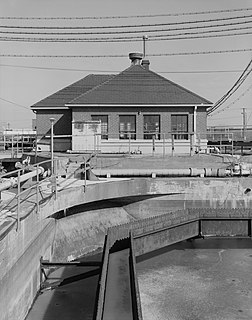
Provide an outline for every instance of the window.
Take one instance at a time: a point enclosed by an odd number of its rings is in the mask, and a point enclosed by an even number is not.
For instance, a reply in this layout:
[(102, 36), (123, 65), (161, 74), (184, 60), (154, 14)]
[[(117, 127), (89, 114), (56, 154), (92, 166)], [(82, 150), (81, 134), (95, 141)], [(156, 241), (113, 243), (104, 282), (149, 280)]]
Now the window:
[(154, 136), (155, 138), (156, 139), (160, 139), (160, 116), (158, 115), (144, 115), (144, 126), (143, 130), (144, 134), (144, 139), (153, 139)]
[(188, 131), (188, 115), (172, 115), (171, 118), (171, 126), (172, 132), (175, 132), (179, 134), (175, 134), (174, 137), (176, 139), (188, 139), (188, 134), (186, 134)]
[(108, 138), (108, 116), (106, 115), (93, 115), (91, 116), (92, 120), (101, 121), (101, 139), (103, 139), (107, 140)]
[(134, 115), (119, 115), (119, 138), (122, 139), (129, 139), (129, 137), (132, 139), (136, 139), (136, 116)]

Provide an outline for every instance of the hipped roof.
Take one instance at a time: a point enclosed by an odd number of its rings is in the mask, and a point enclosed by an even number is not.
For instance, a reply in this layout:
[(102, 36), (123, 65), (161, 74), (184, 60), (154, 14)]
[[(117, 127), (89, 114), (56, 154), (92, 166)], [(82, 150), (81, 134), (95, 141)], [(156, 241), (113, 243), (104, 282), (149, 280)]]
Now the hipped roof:
[(86, 92), (112, 77), (113, 75), (109, 74), (105, 74), (99, 75), (95, 74), (91, 74), (87, 76), (64, 88), (36, 103), (31, 107), (35, 109), (37, 108), (35, 107), (46, 107), (44, 108), (51, 107), (60, 107), (58, 108), (65, 106), (65, 104)]
[(90, 75), (68, 86), (33, 105), (32, 108), (43, 107), (47, 108), (54, 107), (79, 107), (101, 105), (115, 106), (118, 105), (144, 105), (148, 106), (161, 105), (204, 105), (208, 106), (212, 104), (210, 101), (163, 77), (154, 72), (144, 68), (142, 65), (132, 65), (128, 68), (117, 75)]
[(96, 87), (67, 103), (69, 107), (85, 105), (95, 105), (99, 104), (106, 105), (163, 105), (170, 105), (205, 104), (209, 105), (211, 102), (163, 77), (154, 72), (147, 70), (142, 65), (132, 65), (132, 66), (104, 82)]

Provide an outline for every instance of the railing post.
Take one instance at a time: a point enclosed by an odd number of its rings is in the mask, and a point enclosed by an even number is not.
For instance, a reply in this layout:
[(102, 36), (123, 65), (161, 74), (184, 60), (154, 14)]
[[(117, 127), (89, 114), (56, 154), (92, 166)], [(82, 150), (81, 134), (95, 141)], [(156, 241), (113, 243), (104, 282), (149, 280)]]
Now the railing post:
[(130, 156), (131, 150), (131, 133), (129, 133), (129, 152), (128, 150), (129, 154)]
[(20, 224), (20, 190), (21, 192), (20, 183), (20, 169), (18, 172), (18, 177), (17, 184), (18, 182), (18, 187), (17, 202), (18, 202), (17, 205), (17, 231), (19, 230)]
[(11, 156), (13, 159), (14, 155), (14, 148), (13, 137), (13, 133), (11, 136)]
[(152, 154), (154, 157), (155, 153), (155, 134), (152, 134)]
[(175, 150), (174, 145), (174, 134), (172, 134), (172, 156), (174, 156), (174, 148)]
[(37, 212), (38, 214), (40, 209), (39, 206), (39, 175), (38, 170), (38, 166), (36, 163), (36, 200)]
[[(55, 192), (55, 201), (57, 198), (57, 192), (58, 194), (57, 185), (57, 176), (56, 172), (57, 166), (54, 162), (54, 170), (53, 177)], [(58, 159), (53, 159), (53, 161), (57, 163)]]
[(86, 192), (86, 182), (87, 178), (86, 169), (87, 168), (86, 164), (86, 160), (85, 158), (84, 167), (84, 192)]
[(189, 134), (190, 136), (190, 156), (194, 155), (193, 154), (193, 134)]
[(17, 156), (18, 158), (19, 148), (19, 136), (18, 133), (16, 139), (17, 139), (17, 143), (16, 150)]

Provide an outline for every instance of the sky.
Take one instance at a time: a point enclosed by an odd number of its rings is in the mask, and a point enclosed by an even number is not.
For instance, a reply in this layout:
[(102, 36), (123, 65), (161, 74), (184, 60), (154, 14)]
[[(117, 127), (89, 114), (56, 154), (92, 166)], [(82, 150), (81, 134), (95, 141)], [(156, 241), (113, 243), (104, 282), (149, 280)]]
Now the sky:
[[(130, 63), (128, 56), (129, 52), (143, 52), (142, 34), (136, 42), (72, 43), (58, 43), (54, 42), (44, 43), (0, 41), (0, 131), (5, 128), (29, 129), (35, 114), (30, 110), (30, 106), (60, 89), (82, 78), (91, 73), (117, 73), (129, 67)], [(0, 0), (0, 26), (33, 26), (101, 26), (170, 23), (247, 15), (252, 18), (252, 11), (197, 15), (181, 15), (186, 13), (211, 11), (244, 8), (252, 8), (252, 0), (113, 0)], [(179, 40), (146, 41), (146, 56), (150, 61), (150, 69), (209, 100), (214, 103), (227, 93), (240, 76), (252, 58), (252, 51), (198, 54), (163, 55), (162, 54), (222, 51), (252, 49), (252, 34), (237, 36)], [(252, 75), (250, 74), (237, 91), (215, 112), (208, 119), (208, 125), (242, 125), (242, 108), (246, 108), (248, 125), (252, 125)], [(9, 57), (3, 55), (121, 55), (124, 57), (74, 58)], [(38, 18), (61, 17), (112, 17), (124, 16), (123, 18), (104, 19), (38, 20), (2, 19), (8, 17), (34, 17)], [(137, 17), (125, 18), (125, 16), (137, 16), (138, 15), (159, 15), (151, 18)], [(162, 14), (170, 14), (170, 16), (159, 16)], [(252, 22), (250, 28), (246, 31), (252, 31)], [(180, 14), (175, 16), (171, 14)]]

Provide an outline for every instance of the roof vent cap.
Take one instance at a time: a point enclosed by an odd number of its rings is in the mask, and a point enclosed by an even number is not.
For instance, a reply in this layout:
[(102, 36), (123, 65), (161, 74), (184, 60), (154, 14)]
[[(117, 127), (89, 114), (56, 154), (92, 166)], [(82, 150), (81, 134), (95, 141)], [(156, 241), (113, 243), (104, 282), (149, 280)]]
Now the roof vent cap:
[(143, 57), (143, 53), (139, 53), (140, 52), (136, 53), (129, 53), (129, 59), (130, 59), (132, 63), (130, 64), (135, 65), (140, 65), (140, 63)]
[(143, 60), (142, 61), (142, 66), (147, 70), (149, 70), (150, 61), (146, 59), (145, 59)]

